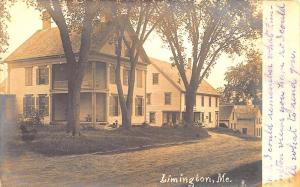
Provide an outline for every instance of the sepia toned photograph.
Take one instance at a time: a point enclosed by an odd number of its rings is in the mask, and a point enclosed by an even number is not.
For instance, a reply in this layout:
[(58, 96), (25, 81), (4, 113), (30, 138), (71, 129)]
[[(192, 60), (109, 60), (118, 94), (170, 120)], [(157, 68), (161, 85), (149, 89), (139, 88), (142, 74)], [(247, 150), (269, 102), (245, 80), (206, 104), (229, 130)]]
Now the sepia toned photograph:
[(58, 187), (62, 186), (75, 187), (97, 186), (104, 187), (125, 186), (174, 187), (214, 186), (251, 187), (262, 185), (262, 158), (263, 84), (262, 41), (263, 27), (262, 2), (253, 0), (58, 0), (1, 0), (0, 5), (0, 171), (0, 187)]

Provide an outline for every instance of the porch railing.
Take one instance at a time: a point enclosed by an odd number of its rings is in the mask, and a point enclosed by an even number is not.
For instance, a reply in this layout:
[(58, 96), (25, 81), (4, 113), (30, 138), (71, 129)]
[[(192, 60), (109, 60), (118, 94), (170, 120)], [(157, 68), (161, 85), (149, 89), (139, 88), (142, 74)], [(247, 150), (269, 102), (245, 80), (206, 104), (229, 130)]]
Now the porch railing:
[(67, 89), (68, 87), (68, 81), (66, 80), (62, 81), (53, 81), (53, 89)]
[[(62, 89), (64, 90), (68, 88), (68, 81), (66, 80), (62, 81), (53, 81), (53, 89)], [(85, 89), (89, 89), (93, 88), (93, 81), (91, 80), (84, 80), (82, 83), (82, 84), (81, 88)]]

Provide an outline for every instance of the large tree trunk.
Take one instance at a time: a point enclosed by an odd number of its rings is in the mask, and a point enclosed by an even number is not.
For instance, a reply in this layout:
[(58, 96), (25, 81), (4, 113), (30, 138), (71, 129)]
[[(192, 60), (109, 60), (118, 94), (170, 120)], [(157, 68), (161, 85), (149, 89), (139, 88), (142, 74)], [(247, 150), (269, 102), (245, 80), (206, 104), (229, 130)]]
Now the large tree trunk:
[(194, 87), (190, 85), (189, 86), (186, 92), (185, 97), (186, 105), (186, 109), (184, 119), (184, 126), (187, 127), (192, 126), (192, 125), (194, 122), (194, 113), (193, 109), (195, 104), (196, 92)]
[(129, 116), (127, 107), (124, 96), (122, 85), (120, 74), (120, 57), (117, 57), (116, 77), (116, 82), (118, 93), (119, 100), (121, 109), (122, 117), (122, 127), (127, 128), (129, 128), (131, 125), (131, 119), (128, 118), (131, 118), (131, 115)]
[(68, 81), (68, 111), (67, 115), (68, 124), (67, 131), (72, 133), (73, 136), (80, 135), (80, 96), (81, 86), (84, 74), (84, 66), (82, 65), (81, 67), (77, 67), (73, 64), (69, 64), (70, 69), (75, 71), (71, 71), (69, 72)]
[[(80, 135), (80, 87), (81, 87), (80, 85), (75, 83), (72, 81), (71, 81), (73, 85), (69, 87), (69, 91), (68, 102), (69, 102), (68, 107), (69, 105), (68, 112), (68, 124), (69, 132), (73, 132), (72, 133), (73, 136), (78, 135)], [(70, 88), (71, 87), (73, 88)]]
[(125, 101), (123, 89), (121, 79), (121, 73), (120, 69), (121, 65), (121, 56), (122, 46), (122, 42), (124, 35), (124, 28), (120, 28), (118, 35), (117, 48), (117, 64), (115, 72), (116, 72), (116, 83), (118, 92), (118, 96), (120, 104), (122, 116), (122, 127), (126, 128), (126, 129), (130, 128), (131, 124), (131, 115), (129, 115), (127, 105)]
[(128, 124), (131, 125), (127, 127), (129, 128), (131, 127), (133, 106), (133, 96), (135, 81), (135, 73), (136, 65), (135, 63), (131, 63), (130, 73), (130, 77), (128, 85), (128, 89), (126, 105), (127, 106)]

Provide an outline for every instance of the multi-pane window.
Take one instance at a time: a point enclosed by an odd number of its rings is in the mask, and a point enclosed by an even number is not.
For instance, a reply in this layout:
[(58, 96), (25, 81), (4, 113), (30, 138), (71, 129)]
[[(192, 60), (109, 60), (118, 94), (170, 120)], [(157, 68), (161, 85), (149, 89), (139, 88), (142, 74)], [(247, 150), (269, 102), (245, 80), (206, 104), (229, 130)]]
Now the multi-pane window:
[(200, 121), (203, 122), (204, 122), (204, 112), (200, 112), (200, 117), (201, 117)]
[(152, 75), (152, 79), (153, 85), (155, 85), (159, 84), (159, 73), (153, 73)]
[(216, 96), (215, 101), (215, 106), (218, 107), (218, 98)]
[(165, 103), (166, 105), (170, 105), (171, 103), (171, 92), (165, 92)]
[(35, 108), (35, 104), (33, 95), (25, 95), (23, 99), (23, 114), (25, 117), (29, 117), (33, 113)]
[(204, 104), (204, 96), (201, 96), (201, 105), (203, 108)]
[(143, 116), (144, 112), (144, 98), (141, 96), (137, 96), (135, 100), (135, 112), (136, 116)]
[(116, 81), (115, 66), (111, 65), (113, 66), (110, 66), (110, 82), (111, 84), (115, 84), (116, 82)]
[(45, 67), (47, 66), (41, 66), (43, 67), (38, 67), (37, 70), (36, 74), (37, 76), (37, 80), (36, 78), (37, 84), (38, 85), (45, 85), (49, 84), (49, 68)]
[(118, 95), (111, 95), (110, 98), (109, 106), (110, 116), (118, 116), (119, 114), (119, 104)]
[(129, 70), (125, 69), (123, 69), (123, 85), (128, 85), (129, 83)]
[(212, 122), (212, 116), (210, 111), (209, 114), (209, 122)]
[(39, 96), (35, 99), (37, 100), (36, 103), (38, 111), (41, 116), (48, 116), (49, 114), (49, 97), (45, 94), (39, 94)]
[(28, 67), (26, 68), (25, 69), (25, 86), (32, 86), (32, 72), (33, 68), (32, 67)]
[(151, 103), (151, 93), (147, 93), (146, 97), (147, 96), (146, 100), (147, 98), (147, 104), (150, 105)]
[(149, 117), (150, 119), (150, 123), (155, 123), (156, 121), (156, 113), (154, 112), (150, 112)]
[(209, 107), (211, 107), (211, 96), (209, 96)]
[(137, 70), (137, 86), (138, 88), (142, 88), (143, 86), (143, 71), (141, 70)]

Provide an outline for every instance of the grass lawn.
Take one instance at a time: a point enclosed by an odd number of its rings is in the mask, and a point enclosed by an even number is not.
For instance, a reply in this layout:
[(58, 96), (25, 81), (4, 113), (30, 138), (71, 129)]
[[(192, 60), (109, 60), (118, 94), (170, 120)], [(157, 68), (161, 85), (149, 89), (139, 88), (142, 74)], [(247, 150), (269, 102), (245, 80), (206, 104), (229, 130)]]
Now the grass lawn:
[(232, 129), (220, 127), (216, 128), (212, 128), (208, 129), (209, 131), (221, 134), (224, 134), (232, 136), (238, 137), (242, 139), (249, 140), (259, 140), (257, 141), (261, 140), (260, 138), (251, 136), (250, 135), (246, 135), (242, 134), (239, 132), (235, 131)]
[(77, 137), (73, 137), (65, 133), (64, 126), (42, 126), (36, 128), (38, 133), (35, 140), (27, 143), (23, 142), (19, 136), (12, 142), (10, 142), (12, 148), (14, 149), (30, 151), (48, 156), (61, 155), (83, 154), (87, 153), (102, 152), (124, 150), (129, 148), (133, 148), (160, 144), (182, 142), (182, 141), (193, 140), (210, 137), (205, 129), (195, 127), (191, 128), (184, 128), (180, 127), (176, 128), (143, 127), (134, 127), (130, 130), (126, 130), (121, 128), (113, 130), (96, 129), (84, 130), (81, 131), (81, 136)]

